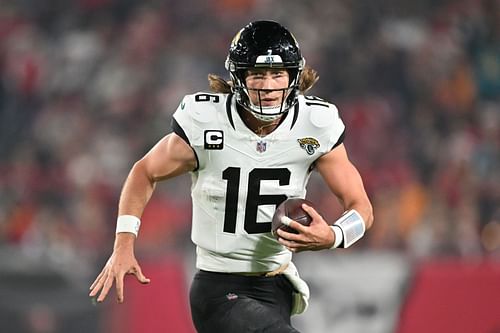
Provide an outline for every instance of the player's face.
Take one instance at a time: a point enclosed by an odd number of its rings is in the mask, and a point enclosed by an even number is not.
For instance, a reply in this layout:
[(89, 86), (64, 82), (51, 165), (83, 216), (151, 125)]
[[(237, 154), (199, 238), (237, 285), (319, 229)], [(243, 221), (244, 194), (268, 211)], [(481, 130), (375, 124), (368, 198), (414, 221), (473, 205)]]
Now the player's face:
[(250, 100), (254, 105), (264, 107), (273, 107), (280, 106), (287, 95), (287, 90), (289, 83), (289, 75), (287, 71), (283, 69), (254, 69), (248, 71), (245, 81), (247, 87)]

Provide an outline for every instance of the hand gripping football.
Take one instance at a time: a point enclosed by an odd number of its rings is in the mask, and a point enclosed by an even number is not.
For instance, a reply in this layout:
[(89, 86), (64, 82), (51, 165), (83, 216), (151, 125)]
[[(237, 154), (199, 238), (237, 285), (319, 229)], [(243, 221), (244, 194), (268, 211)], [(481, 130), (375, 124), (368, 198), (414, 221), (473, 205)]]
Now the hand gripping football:
[(296, 230), (282, 223), (282, 218), (285, 216), (303, 225), (307, 226), (311, 223), (312, 219), (305, 210), (302, 209), (303, 202), (309, 206), (314, 208), (314, 205), (309, 201), (304, 199), (298, 198), (289, 198), (282, 202), (277, 208), (273, 216), (272, 223), (272, 231), (273, 236), (278, 237), (277, 233), (277, 229), (281, 229), (288, 232), (293, 233), (298, 233)]

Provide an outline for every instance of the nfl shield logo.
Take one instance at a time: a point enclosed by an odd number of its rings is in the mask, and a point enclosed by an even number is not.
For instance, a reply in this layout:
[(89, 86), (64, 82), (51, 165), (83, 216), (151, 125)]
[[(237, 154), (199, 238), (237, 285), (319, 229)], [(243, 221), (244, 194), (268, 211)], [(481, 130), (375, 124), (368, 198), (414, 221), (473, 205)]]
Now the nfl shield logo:
[(258, 141), (260, 142), (257, 142), (256, 150), (260, 153), (262, 153), (266, 151), (267, 147), (267, 143), (263, 141)]

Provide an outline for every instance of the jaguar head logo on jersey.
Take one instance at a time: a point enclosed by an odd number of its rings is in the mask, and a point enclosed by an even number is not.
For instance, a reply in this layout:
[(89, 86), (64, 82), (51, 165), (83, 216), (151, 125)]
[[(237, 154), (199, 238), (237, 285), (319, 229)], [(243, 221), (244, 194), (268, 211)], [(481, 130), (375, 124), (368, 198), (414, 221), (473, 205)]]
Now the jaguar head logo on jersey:
[(320, 144), (318, 140), (314, 138), (310, 137), (306, 137), (304, 138), (297, 139), (297, 140), (301, 148), (302, 148), (306, 151), (308, 155), (312, 155), (314, 154), (316, 149), (320, 147)]
[(223, 148), (223, 144), (224, 140), (223, 131), (221, 130), (205, 130), (204, 135), (204, 149), (209, 150), (222, 150)]

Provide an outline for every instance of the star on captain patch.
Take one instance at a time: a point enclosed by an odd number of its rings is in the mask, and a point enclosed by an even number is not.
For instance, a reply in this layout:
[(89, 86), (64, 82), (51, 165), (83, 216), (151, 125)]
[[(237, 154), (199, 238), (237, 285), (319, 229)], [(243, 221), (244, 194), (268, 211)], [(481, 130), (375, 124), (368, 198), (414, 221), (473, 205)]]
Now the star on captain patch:
[(266, 151), (267, 147), (267, 142), (263, 141), (258, 141), (256, 147), (257, 152), (262, 153)]
[(316, 149), (320, 147), (320, 144), (317, 139), (316, 139), (312, 137), (307, 137), (303, 138), (297, 139), (298, 143), (299, 143), (300, 147), (306, 151), (308, 155), (312, 155), (314, 154)]

